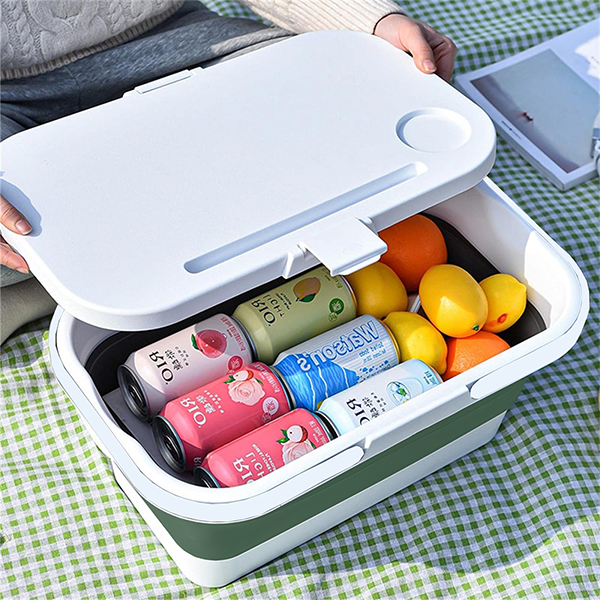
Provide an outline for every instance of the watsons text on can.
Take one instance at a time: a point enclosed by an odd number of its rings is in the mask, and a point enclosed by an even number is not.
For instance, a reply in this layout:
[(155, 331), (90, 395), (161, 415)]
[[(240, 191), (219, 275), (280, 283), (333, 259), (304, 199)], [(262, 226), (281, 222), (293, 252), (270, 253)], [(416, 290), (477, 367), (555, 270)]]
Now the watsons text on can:
[(397, 347), (395, 341), (383, 323), (376, 318), (369, 315), (365, 315), (286, 351), (279, 355), (274, 367), (280, 373), (296, 405), (314, 411), (320, 402), (373, 376), (398, 364), (399, 360)]
[(325, 400), (321, 405), (317, 414), (328, 420), (340, 435), (372, 420), (380, 416), (387, 411), (442, 383), (442, 379), (436, 371), (420, 360), (411, 359), (393, 368), (377, 380), (372, 380), (358, 385), (354, 388), (338, 394)]

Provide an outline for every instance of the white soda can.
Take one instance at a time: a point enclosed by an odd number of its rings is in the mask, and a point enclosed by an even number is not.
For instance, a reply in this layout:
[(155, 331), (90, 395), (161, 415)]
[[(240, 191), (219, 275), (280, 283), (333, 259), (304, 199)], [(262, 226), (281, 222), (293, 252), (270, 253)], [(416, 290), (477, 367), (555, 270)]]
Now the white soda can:
[(401, 364), (392, 368), (374, 380), (369, 380), (327, 399), (321, 404), (317, 413), (321, 417), (341, 435), (378, 417), (385, 412), (442, 383), (442, 379), (437, 372), (422, 361), (415, 359), (411, 359)]
[(118, 368), (118, 381), (124, 397), (130, 409), (141, 419), (148, 420), (160, 412), (166, 403), (224, 375), (238, 370), (243, 366), (253, 361), (253, 349), (247, 335), (236, 320), (224, 314), (217, 314), (197, 324), (147, 346), (131, 354), (125, 363)]

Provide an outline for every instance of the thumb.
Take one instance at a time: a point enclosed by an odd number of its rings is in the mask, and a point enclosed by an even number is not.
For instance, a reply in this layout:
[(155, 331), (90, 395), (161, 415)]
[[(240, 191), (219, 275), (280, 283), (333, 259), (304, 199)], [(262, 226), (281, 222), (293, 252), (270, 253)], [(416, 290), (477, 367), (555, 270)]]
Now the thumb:
[(419, 25), (415, 23), (403, 35), (403, 41), (406, 48), (412, 55), (416, 65), (423, 73), (432, 73), (436, 71), (436, 67), (433, 50), (426, 39), (423, 30)]
[(0, 223), (12, 231), (24, 235), (28, 234), (32, 228), (23, 215), (14, 207), (0, 194)]

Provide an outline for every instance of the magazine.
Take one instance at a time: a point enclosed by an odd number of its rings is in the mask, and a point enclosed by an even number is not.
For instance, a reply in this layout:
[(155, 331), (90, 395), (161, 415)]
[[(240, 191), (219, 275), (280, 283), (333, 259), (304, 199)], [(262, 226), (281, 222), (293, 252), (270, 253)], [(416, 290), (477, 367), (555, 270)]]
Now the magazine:
[(483, 108), (493, 120), (500, 135), (525, 158), (563, 191), (597, 175), (594, 154), (593, 132), (600, 127), (600, 18), (594, 21), (502, 61), (456, 78), (456, 86)]

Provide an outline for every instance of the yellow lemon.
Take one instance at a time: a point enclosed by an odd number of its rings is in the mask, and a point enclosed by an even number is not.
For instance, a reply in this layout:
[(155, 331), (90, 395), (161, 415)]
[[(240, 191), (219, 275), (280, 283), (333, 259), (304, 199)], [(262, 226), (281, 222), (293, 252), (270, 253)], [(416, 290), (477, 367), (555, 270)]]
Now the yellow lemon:
[(380, 262), (376, 262), (345, 277), (355, 294), (357, 302), (357, 315), (369, 314), (381, 319), (393, 311), (407, 310), (407, 292), (401, 280), (392, 269)]
[(483, 329), (494, 333), (502, 332), (512, 326), (522, 315), (526, 307), (527, 297), (527, 287), (509, 274), (495, 274), (479, 282), (488, 300), (488, 317)]
[(487, 300), (482, 288), (477, 282), (466, 270), (454, 265), (445, 264), (431, 267), (422, 278), (419, 288), (419, 293), (422, 307), (432, 324), (443, 333), (451, 337), (462, 338), (470, 336), (481, 330), (487, 320), (488, 308)]
[(447, 348), (445, 340), (438, 330), (428, 321), (418, 314), (407, 312), (391, 312), (384, 321), (391, 331), (399, 346), (402, 362), (413, 358), (421, 360), (433, 368), (441, 375), (446, 371)]

